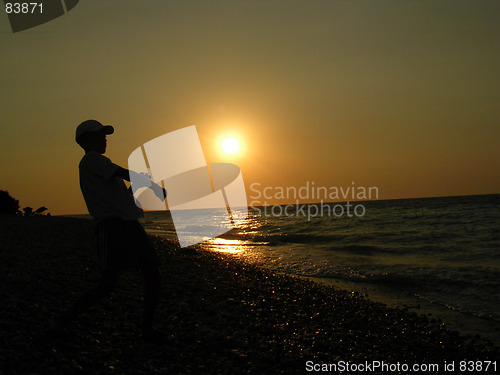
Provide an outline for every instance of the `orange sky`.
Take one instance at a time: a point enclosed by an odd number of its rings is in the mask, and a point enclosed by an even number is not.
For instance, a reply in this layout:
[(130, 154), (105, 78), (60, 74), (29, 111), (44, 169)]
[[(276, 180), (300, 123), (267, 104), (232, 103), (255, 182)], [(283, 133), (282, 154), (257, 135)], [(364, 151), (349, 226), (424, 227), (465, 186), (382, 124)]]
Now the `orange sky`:
[[(167, 132), (195, 124), (208, 162), (234, 162), (241, 167), (246, 186), (301, 186), (313, 181), (319, 186), (378, 186), (380, 199), (452, 195), (500, 193), (499, 132), (499, 51), (500, 29), (497, 25), (500, 3), (493, 1), (256, 1), (104, 1), (81, 1), (70, 13), (38, 27), (12, 34), (6, 15), (0, 16), (0, 78), (2, 94), (0, 104), (0, 189), (6, 189), (25, 206), (47, 206), (52, 214), (86, 213), (79, 187), (77, 166), (83, 152), (74, 141), (75, 126), (90, 117), (115, 126), (116, 133), (109, 137), (107, 154), (115, 163), (126, 166), (129, 153), (143, 143)], [(242, 152), (228, 157), (220, 151), (220, 141), (226, 133), (241, 140)]]

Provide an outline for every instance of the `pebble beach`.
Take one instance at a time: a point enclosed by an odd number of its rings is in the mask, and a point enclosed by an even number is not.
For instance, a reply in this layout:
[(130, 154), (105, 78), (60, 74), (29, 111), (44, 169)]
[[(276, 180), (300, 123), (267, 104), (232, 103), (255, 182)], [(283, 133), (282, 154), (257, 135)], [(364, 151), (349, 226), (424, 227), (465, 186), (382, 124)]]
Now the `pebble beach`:
[[(156, 326), (168, 334), (168, 343), (159, 347), (143, 342), (140, 336), (144, 284), (140, 273), (128, 272), (120, 279), (116, 292), (79, 318), (70, 328), (71, 335), (63, 340), (48, 339), (47, 334), (56, 316), (99, 279), (93, 221), (63, 217), (25, 217), (0, 215), (0, 311), (0, 374), (275, 374), (356, 373), (363, 365), (383, 362), (387, 368), (372, 368), (368, 373), (408, 373), (403, 365), (437, 364), (429, 373), (470, 373), (474, 371), (459, 371), (460, 365), (481, 361), (481, 373), (495, 373), (494, 366), (485, 371), (487, 361), (498, 361), (499, 348), (477, 335), (465, 336), (449, 329), (438, 319), (373, 302), (366, 296), (259, 268), (231, 255), (197, 248), (181, 249), (177, 244), (158, 237), (152, 237), (161, 261), (163, 291), (156, 317)], [(341, 371), (339, 364), (351, 364), (351, 371)], [(455, 367), (455, 371), (445, 371), (446, 365)]]

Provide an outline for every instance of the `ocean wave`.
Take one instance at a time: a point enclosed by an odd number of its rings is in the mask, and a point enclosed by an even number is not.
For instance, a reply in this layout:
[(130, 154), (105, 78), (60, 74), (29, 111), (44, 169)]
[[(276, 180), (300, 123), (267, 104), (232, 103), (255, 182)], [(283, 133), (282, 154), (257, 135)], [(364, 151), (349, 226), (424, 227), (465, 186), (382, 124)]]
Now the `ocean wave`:
[(400, 287), (413, 287), (419, 285), (421, 281), (417, 278), (411, 276), (394, 273), (372, 274), (363, 274), (350, 271), (345, 272), (339, 271), (335, 271), (329, 272), (322, 271), (318, 272), (312, 272), (302, 275), (308, 277), (312, 277), (336, 279), (354, 282), (359, 282), (377, 284), (388, 284)]
[(362, 245), (353, 244), (349, 245), (344, 245), (332, 246), (328, 249), (331, 251), (342, 252), (353, 254), (364, 255), (372, 255), (389, 252), (389, 250), (379, 246), (367, 245)]
[(323, 244), (336, 242), (345, 240), (347, 236), (343, 235), (330, 234), (326, 235), (305, 233), (306, 234), (292, 233), (254, 233), (235, 232), (231, 233), (223, 234), (223, 238), (230, 239), (238, 239), (244, 241), (249, 241), (261, 243), (288, 244)]
[(492, 293), (498, 291), (498, 282), (488, 282), (484, 280), (479, 280), (477, 284), (472, 280), (466, 280), (460, 277), (444, 277), (432, 272), (431, 273), (425, 272), (417, 274), (411, 274), (396, 272), (366, 273), (356, 272), (350, 269), (337, 270), (333, 269), (327, 270), (323, 269), (314, 270), (310, 269), (303, 275), (306, 276), (337, 279), (356, 282), (361, 282), (374, 284), (410, 288), (421, 290), (425, 288), (436, 290), (441, 289), (444, 291), (460, 290), (463, 295), (467, 289), (475, 292), (475, 290), (480, 290), (485, 294), (488, 290)]

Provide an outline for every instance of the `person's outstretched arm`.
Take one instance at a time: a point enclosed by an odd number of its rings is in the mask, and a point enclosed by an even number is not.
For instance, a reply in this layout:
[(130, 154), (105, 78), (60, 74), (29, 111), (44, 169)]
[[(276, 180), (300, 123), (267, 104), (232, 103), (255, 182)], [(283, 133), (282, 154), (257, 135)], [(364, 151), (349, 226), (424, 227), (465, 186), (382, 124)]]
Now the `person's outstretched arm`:
[(157, 184), (153, 182), (148, 174), (144, 173), (138, 173), (118, 166), (114, 174), (114, 175), (127, 181), (132, 182), (131, 175), (135, 176), (134, 177), (134, 182), (139, 184), (139, 187), (147, 187), (151, 189), (159, 199), (164, 200), (167, 195), (167, 191), (163, 188)]
[(127, 169), (126, 169), (119, 166), (118, 167), (115, 172), (114, 175), (122, 179), (130, 182), (130, 171)]

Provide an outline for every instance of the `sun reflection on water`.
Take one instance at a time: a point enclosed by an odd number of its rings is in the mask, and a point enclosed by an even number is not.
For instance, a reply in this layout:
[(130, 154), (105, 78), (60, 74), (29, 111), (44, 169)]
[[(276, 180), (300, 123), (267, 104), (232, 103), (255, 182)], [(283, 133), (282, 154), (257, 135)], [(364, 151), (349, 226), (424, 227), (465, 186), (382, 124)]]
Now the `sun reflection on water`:
[(220, 252), (229, 253), (235, 254), (243, 252), (245, 249), (244, 242), (239, 240), (218, 238), (213, 238), (208, 241), (211, 250)]

